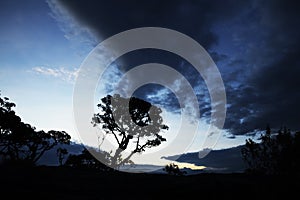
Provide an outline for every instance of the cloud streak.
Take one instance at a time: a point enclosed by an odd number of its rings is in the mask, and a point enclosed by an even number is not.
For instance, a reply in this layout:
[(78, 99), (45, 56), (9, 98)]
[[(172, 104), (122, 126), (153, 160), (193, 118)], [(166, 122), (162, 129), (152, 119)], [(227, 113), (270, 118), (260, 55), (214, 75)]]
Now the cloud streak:
[(53, 77), (60, 79), (64, 81), (66, 81), (70, 83), (74, 83), (78, 75), (79, 70), (78, 69), (70, 70), (63, 68), (65, 67), (57, 68), (52, 68), (40, 66), (39, 66), (32, 68), (32, 71), (36, 73), (37, 74)]
[[(86, 49), (82, 47), (87, 47), (88, 47), (89, 50), (98, 44), (99, 40), (96, 35), (92, 30), (92, 29), (79, 23), (68, 10), (63, 8), (60, 2), (56, 0), (48, 0), (46, 1), (51, 11), (50, 16), (54, 19), (55, 19), (58, 25), (62, 32), (64, 32), (64, 37), (68, 40), (76, 47), (81, 47), (76, 49)], [(81, 50), (80, 54), (86, 54), (89, 52), (84, 52), (84, 50)]]

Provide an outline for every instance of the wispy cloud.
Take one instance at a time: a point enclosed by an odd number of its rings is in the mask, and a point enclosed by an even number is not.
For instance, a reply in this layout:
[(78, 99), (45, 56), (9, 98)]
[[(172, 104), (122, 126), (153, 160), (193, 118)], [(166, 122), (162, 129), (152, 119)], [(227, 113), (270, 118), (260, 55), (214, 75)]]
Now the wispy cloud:
[[(83, 46), (90, 50), (92, 48), (98, 44), (99, 40), (92, 30), (86, 26), (84, 26), (78, 22), (77, 21), (70, 13), (59, 1), (55, 0), (47, 0), (48, 5), (51, 10), (50, 16), (52, 16), (56, 21), (61, 30), (64, 32), (64, 37), (68, 40), (76, 47), (80, 47), (81, 51)], [(87, 52), (79, 52), (81, 54), (85, 54), (89, 52)]]
[(49, 76), (51, 76), (62, 80), (65, 81), (72, 83), (74, 83), (78, 75), (79, 69), (70, 70), (63, 68), (65, 67), (56, 68), (52, 68), (40, 66), (39, 66), (32, 68), (32, 71), (38, 74)]

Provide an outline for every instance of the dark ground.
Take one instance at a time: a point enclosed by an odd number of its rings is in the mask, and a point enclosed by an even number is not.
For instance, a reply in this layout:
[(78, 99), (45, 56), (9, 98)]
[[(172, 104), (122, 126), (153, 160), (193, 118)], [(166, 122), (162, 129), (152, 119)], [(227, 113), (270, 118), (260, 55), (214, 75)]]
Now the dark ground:
[(14, 198), (31, 199), (214, 199), (218, 198), (227, 199), (259, 199), (263, 196), (269, 199), (289, 199), (300, 191), (299, 176), (271, 176), (239, 174), (201, 174), (185, 176), (172, 176), (164, 174), (133, 174), (117, 172), (104, 172), (57, 167), (37, 167), (33, 168), (11, 167), (2, 167), (0, 170), (1, 181), (0, 188), (1, 199), (16, 199)]

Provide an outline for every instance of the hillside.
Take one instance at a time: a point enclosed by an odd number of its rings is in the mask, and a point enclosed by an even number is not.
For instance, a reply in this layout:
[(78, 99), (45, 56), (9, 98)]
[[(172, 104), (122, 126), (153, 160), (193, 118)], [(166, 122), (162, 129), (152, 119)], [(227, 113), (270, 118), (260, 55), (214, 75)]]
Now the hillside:
[(224, 172), (228, 173), (235, 172), (242, 172), (244, 171), (246, 167), (241, 154), (241, 150), (243, 147), (243, 145), (239, 146), (226, 149), (218, 150), (213, 150), (205, 157), (201, 159), (199, 159), (198, 154), (198, 152), (191, 153), (187, 153), (182, 155), (178, 158), (178, 155), (165, 157), (163, 158), (170, 160), (175, 160), (177, 157), (176, 161), (181, 162), (185, 162), (190, 163), (201, 166), (205, 166), (208, 168), (204, 171)]
[[(245, 164), (241, 156), (241, 148), (244, 146), (239, 146), (220, 150), (213, 150), (205, 157), (201, 159), (198, 158), (198, 152), (182, 154), (178, 159), (178, 155), (165, 157), (162, 158), (173, 161), (176, 157), (178, 162), (182, 162), (194, 164), (200, 166), (204, 166), (208, 167), (203, 172), (209, 172), (228, 173), (243, 172), (245, 169)], [(47, 152), (41, 158), (38, 163), (39, 165), (56, 166), (58, 165), (58, 159), (56, 153), (56, 147)], [(67, 149), (70, 154), (78, 154), (85, 148), (81, 145), (76, 143), (72, 143), (71, 145), (60, 146), (58, 147), (63, 147)], [(146, 171), (151, 168), (151, 171), (161, 167), (156, 166), (140, 165), (131, 170), (134, 172), (143, 170)], [(161, 173), (161, 170), (157, 170), (158, 173)]]

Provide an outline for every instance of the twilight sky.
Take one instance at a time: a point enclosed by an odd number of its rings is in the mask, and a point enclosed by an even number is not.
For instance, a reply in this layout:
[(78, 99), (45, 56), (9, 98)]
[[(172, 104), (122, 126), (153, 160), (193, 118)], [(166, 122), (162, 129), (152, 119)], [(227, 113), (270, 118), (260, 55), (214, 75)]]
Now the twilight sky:
[[(10, 97), (17, 105), (17, 112), (24, 121), (33, 125), (40, 129), (58, 129), (67, 131), (77, 140), (73, 121), (72, 104), (73, 87), (80, 65), (89, 53), (98, 43), (111, 36), (125, 30), (141, 27), (162, 27), (176, 30), (191, 37), (204, 47), (213, 59), (222, 75), (227, 97), (227, 115), (223, 134), (215, 148), (221, 148), (244, 143), (245, 136), (250, 136), (255, 129), (264, 129), (267, 124), (276, 129), (284, 125), (294, 130), (299, 130), (300, 108), (298, 104), (300, 97), (300, 64), (299, 60), (300, 50), (300, 18), (299, 14), (300, 7), (298, 1), (258, 1), (236, 1), (232, 0), (222, 1), (194, 0), (152, 1), (99, 1), (85, 0), (69, 1), (61, 0), (45, 1), (31, 0), (25, 1), (9, 0), (0, 2), (0, 89), (2, 95)], [(180, 57), (164, 51), (147, 49), (130, 52), (116, 61), (109, 78), (112, 82), (134, 66), (151, 62), (156, 62), (171, 66), (185, 76), (196, 92), (202, 119), (207, 119), (210, 115), (210, 101), (207, 89), (200, 75), (195, 72), (192, 66)], [(159, 85), (148, 85), (135, 92), (136, 96), (161, 106), (169, 113), (178, 113), (179, 105), (174, 94)], [(106, 91), (110, 92), (111, 88), (107, 86)]]

